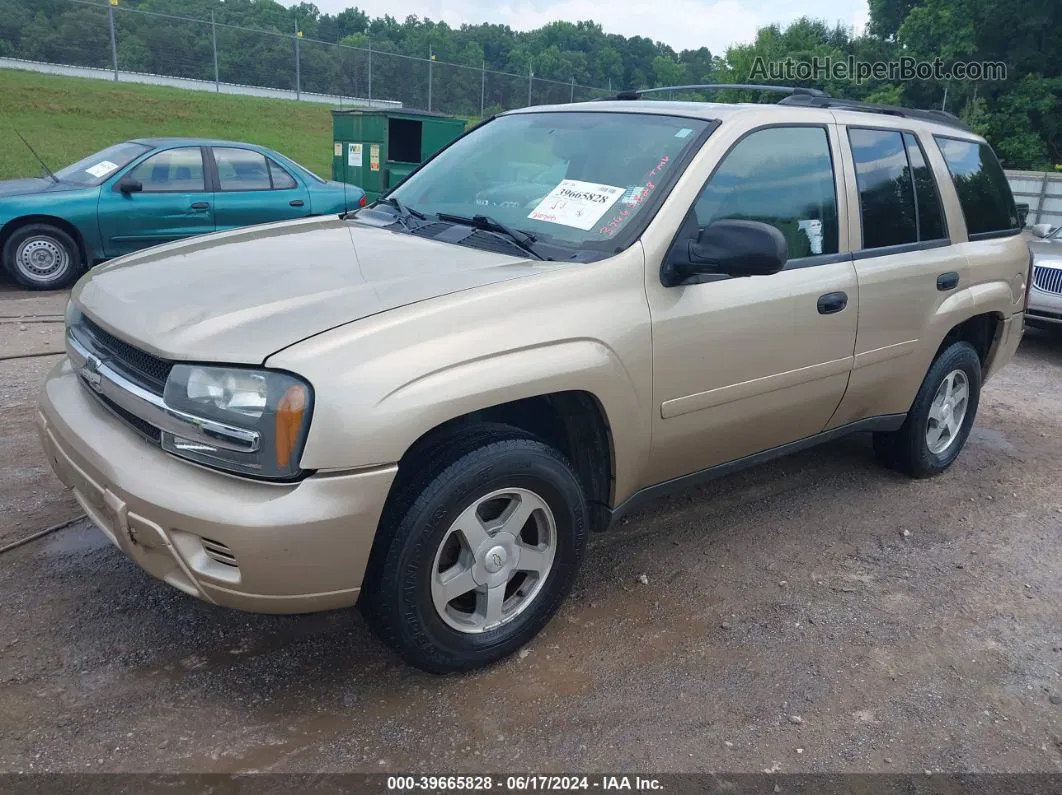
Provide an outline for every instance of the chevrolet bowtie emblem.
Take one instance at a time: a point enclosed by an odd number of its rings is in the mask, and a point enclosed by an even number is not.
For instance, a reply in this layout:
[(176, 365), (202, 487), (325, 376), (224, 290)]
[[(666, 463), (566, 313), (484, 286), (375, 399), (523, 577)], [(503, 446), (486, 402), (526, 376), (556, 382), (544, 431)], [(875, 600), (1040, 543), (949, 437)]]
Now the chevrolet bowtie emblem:
[(90, 354), (81, 368), (79, 372), (82, 379), (93, 389), (98, 392), (101, 391), (102, 381), (102, 377), (99, 371), (100, 366), (103, 364), (102, 360), (94, 355)]

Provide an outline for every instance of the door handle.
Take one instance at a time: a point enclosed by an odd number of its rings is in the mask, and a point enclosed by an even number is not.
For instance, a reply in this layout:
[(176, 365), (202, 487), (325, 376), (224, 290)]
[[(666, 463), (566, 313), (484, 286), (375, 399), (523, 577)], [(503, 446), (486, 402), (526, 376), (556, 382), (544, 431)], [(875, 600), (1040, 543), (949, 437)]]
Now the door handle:
[(293, 207), (304, 207), (304, 201), (300, 199), (289, 201), (289, 205)]
[(938, 276), (936, 283), (938, 291), (946, 291), (954, 289), (959, 284), (959, 274), (956, 272), (947, 272)]
[(190, 205), (191, 209), (196, 210), (202, 210), (209, 209), (210, 205), (208, 202), (202, 201), (198, 201), (200, 202), (195, 202)]
[(831, 314), (839, 312), (845, 309), (849, 298), (845, 292), (839, 291), (823, 295), (818, 299), (817, 306), (819, 314)]

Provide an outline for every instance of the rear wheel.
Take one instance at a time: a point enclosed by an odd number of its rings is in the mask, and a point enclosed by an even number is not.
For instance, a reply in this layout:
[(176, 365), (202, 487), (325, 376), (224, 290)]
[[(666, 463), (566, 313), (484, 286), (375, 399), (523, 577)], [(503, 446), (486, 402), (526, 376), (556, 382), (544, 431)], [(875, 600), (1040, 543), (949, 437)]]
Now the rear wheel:
[(3, 267), (21, 286), (37, 290), (51, 290), (63, 288), (74, 282), (82, 271), (82, 258), (76, 241), (64, 230), (50, 224), (29, 224), (15, 230), (8, 238), (2, 252)]
[(940, 354), (929, 369), (902, 427), (898, 431), (874, 434), (874, 448), (879, 461), (889, 467), (918, 478), (933, 476), (944, 471), (954, 462), (965, 444), (976, 415), (981, 387), (981, 362), (974, 348), (967, 342), (960, 341), (952, 344)]
[(435, 445), (407, 466), (416, 473), (390, 500), (371, 556), (359, 605), (377, 634), (408, 662), (431, 673), (463, 671), (489, 664), (509, 655), (533, 638), (555, 613), (571, 587), (584, 554), (588, 523), (586, 499), (570, 463), (555, 449), (515, 428), (497, 424), (471, 426), (446, 445)]

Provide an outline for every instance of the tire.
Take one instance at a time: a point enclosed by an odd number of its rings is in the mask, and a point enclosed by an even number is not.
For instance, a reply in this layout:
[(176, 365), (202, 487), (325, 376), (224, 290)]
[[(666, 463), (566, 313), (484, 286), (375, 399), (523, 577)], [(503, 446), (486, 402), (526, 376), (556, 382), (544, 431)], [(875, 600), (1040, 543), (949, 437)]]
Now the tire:
[[(964, 447), (974, 421), (979, 403), (982, 368), (979, 356), (968, 342), (960, 341), (952, 344), (939, 354), (931, 366), (919, 390), (903, 425), (898, 431), (874, 434), (874, 449), (879, 463), (915, 478), (933, 477), (950, 467)], [(965, 404), (959, 399), (964, 385), (966, 395)], [(946, 379), (951, 379), (947, 388), (949, 395), (944, 393)]]
[[(427, 672), (439, 674), (471, 670), (498, 661), (525, 645), (546, 625), (570, 591), (585, 552), (589, 522), (585, 496), (571, 464), (555, 449), (512, 426), (485, 423), (462, 427), (442, 444), (433, 444), (415, 456), (408, 468), (414, 474), (392, 494), (384, 513), (364, 579), (359, 605), (373, 631), (407, 662)], [(446, 573), (461, 572), (461, 586), (453, 586), (459, 595), (450, 600), (444, 584)], [(522, 525), (517, 517), (507, 524), (504, 518), (519, 509), (532, 512)], [(496, 534), (481, 534), (484, 523)], [(470, 544), (467, 535), (481, 540)]]
[(56, 290), (71, 285), (83, 272), (83, 262), (79, 247), (73, 237), (61, 228), (50, 224), (36, 223), (17, 228), (7, 239), (0, 254), (4, 268), (17, 283), (25, 288), (37, 290)]

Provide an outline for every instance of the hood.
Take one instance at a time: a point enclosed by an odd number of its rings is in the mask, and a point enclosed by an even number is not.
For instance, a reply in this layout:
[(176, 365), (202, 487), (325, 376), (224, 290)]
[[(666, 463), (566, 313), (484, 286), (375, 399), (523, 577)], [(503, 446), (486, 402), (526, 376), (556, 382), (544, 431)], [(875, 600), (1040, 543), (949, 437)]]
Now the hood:
[(54, 183), (50, 179), (40, 178), (22, 178), (0, 181), (0, 197), (32, 195), (48, 192), (62, 192), (82, 189), (86, 186), (63, 183)]
[(1038, 238), (1029, 240), (1028, 245), (1034, 256), (1034, 261), (1047, 260), (1051, 260), (1062, 261), (1062, 239), (1055, 239), (1049, 240)]
[(139, 347), (167, 359), (259, 364), (273, 353), (307, 337), (374, 314), (446, 294), (538, 273), (557, 267), (555, 263), (542, 262), (428, 240), (331, 216), (248, 228), (162, 246), (119, 259), (94, 270), (81, 279), (71, 295), (76, 305), (97, 323)]

